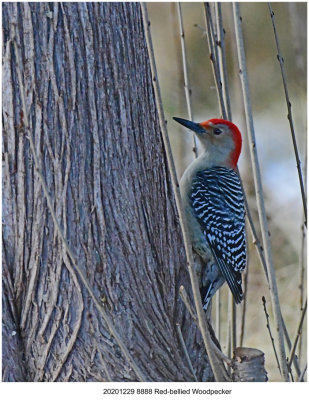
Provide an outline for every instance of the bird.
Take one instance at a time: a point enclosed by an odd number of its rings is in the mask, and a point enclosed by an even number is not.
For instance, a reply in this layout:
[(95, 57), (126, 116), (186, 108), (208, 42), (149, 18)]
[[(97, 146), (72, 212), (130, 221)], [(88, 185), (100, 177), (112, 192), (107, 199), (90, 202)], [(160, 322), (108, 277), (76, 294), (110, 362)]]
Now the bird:
[(233, 295), (235, 302), (239, 303), (243, 300), (242, 281), (241, 274), (246, 267), (247, 259), (244, 194), (237, 167), (242, 145), (242, 137), (240, 131), (236, 125), (230, 121), (217, 118), (198, 123), (177, 117), (172, 117), (175, 121), (194, 132), (201, 145), (201, 153), (187, 168), (180, 179), (180, 191), (190, 239), (195, 253), (202, 259), (201, 284), (200, 290), (203, 308), (207, 311), (211, 299), (219, 288), (226, 282)]

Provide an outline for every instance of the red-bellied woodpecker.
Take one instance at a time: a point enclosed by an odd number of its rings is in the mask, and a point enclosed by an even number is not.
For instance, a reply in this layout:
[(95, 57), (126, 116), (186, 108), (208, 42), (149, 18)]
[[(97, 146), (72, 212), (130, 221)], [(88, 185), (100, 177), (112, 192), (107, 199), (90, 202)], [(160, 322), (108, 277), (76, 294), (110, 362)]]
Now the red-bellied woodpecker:
[(181, 118), (173, 117), (177, 122), (194, 131), (202, 146), (202, 154), (188, 166), (181, 179), (180, 186), (183, 204), (187, 220), (190, 237), (194, 250), (202, 259), (205, 266), (202, 276), (202, 283), (201, 292), (203, 307), (206, 311), (210, 300), (215, 293), (226, 280), (236, 302), (240, 303), (243, 296), (241, 281), (241, 273), (246, 265), (245, 209), (242, 188), (239, 177), (236, 171), (238, 159), (241, 151), (242, 139), (240, 131), (232, 122), (220, 119), (213, 119), (200, 123), (195, 123)]

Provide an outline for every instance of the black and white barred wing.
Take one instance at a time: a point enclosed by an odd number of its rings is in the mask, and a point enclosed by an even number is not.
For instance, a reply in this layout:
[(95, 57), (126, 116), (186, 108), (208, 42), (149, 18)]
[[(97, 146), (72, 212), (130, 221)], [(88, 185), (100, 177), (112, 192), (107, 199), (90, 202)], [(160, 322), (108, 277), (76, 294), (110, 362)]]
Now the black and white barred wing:
[(196, 177), (193, 182), (191, 194), (192, 205), (197, 219), (201, 227), (214, 258), (223, 276), (227, 282), (236, 302), (241, 302), (243, 295), (241, 283), (241, 273), (244, 269), (246, 265), (246, 246), (245, 223), (245, 212), (243, 194), (240, 181), (238, 176), (234, 170), (223, 167), (214, 167), (197, 173)]

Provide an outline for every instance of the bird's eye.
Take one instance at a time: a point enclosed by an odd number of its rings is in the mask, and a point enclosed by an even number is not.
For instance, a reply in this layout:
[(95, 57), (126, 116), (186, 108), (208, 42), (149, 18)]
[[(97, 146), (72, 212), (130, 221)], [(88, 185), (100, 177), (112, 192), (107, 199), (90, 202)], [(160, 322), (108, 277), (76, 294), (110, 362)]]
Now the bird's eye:
[(222, 133), (222, 130), (219, 128), (214, 128), (214, 130), (213, 131), (215, 135), (218, 135)]

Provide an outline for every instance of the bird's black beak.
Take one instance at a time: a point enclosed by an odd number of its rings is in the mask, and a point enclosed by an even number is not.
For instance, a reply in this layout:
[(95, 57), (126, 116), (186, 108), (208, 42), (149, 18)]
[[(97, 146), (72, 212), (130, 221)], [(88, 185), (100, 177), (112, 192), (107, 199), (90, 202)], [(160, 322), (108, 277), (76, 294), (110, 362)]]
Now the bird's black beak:
[(199, 124), (188, 120), (176, 117), (173, 117), (174, 120), (182, 125), (198, 134), (204, 133), (206, 132), (204, 128)]

